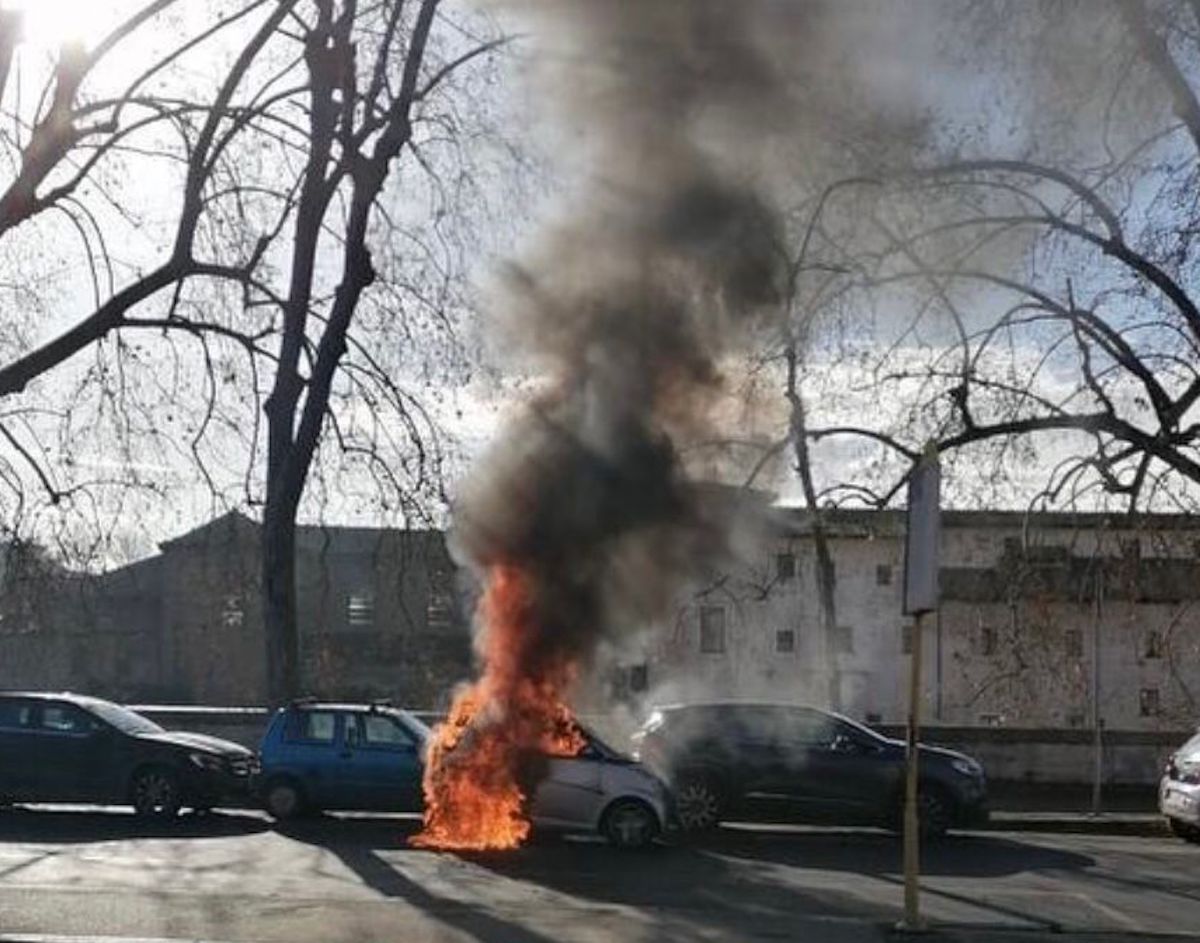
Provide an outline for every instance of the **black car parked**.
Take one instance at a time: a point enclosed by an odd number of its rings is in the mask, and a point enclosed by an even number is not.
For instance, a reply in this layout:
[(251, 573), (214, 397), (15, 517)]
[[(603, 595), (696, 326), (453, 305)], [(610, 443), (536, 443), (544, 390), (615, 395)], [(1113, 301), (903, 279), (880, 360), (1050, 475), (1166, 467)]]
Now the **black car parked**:
[(129, 709), (98, 698), (70, 694), (0, 693), (0, 805), (17, 802), (127, 804), (143, 815), (174, 816), (184, 805), (201, 811), (228, 799), (246, 801), (251, 777), (257, 772), (258, 762), (251, 750), (234, 743), (201, 734), (169, 731)]
[[(730, 816), (900, 827), (904, 790), (905, 746), (847, 718), (811, 708), (775, 704), (719, 703), (659, 708), (633, 736), (635, 755), (673, 784), (681, 824), (688, 829), (707, 828)], [(986, 792), (983, 767), (968, 755), (920, 744), (919, 759), (919, 798), (922, 833), (930, 837), (987, 819)]]

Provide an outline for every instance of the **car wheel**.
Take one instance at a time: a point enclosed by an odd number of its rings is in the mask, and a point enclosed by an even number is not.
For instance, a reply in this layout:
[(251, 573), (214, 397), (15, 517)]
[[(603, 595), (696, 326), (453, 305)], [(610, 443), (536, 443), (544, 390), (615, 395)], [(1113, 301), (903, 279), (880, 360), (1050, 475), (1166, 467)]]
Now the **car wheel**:
[(290, 780), (276, 780), (269, 785), (264, 796), (264, 804), (267, 811), (272, 817), (278, 820), (285, 820), (297, 817), (304, 809), (304, 798), (298, 785)]
[(921, 838), (934, 839), (944, 836), (953, 823), (953, 808), (951, 802), (939, 788), (922, 785), (918, 793), (918, 805), (919, 827)]
[(180, 790), (177, 778), (173, 772), (167, 769), (157, 767), (141, 770), (135, 776), (131, 788), (133, 808), (140, 815), (167, 818), (174, 817), (179, 811), (182, 804)]
[(615, 847), (632, 849), (645, 847), (652, 843), (659, 831), (659, 824), (657, 816), (651, 808), (643, 802), (635, 800), (617, 800), (604, 815), (601, 831), (607, 840)]
[(700, 831), (713, 828), (719, 823), (724, 811), (724, 800), (721, 792), (710, 779), (703, 777), (689, 777), (682, 780), (676, 791), (676, 814), (683, 829), (687, 831)]
[(1174, 818), (1168, 817), (1167, 821), (1169, 829), (1175, 836), (1191, 843), (1200, 843), (1200, 827), (1179, 820)]

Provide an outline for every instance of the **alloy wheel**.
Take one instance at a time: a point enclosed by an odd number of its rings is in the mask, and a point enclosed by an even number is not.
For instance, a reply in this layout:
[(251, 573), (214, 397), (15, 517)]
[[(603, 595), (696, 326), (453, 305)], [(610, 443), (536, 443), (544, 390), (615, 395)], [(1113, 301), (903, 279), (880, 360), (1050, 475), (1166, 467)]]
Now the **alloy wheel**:
[(676, 809), (680, 824), (686, 831), (697, 831), (712, 828), (718, 824), (722, 811), (721, 796), (712, 784), (702, 779), (692, 779), (684, 782), (676, 792)]
[(174, 776), (167, 770), (151, 769), (139, 773), (133, 784), (133, 805), (139, 815), (169, 817), (178, 813), (180, 806), (179, 789)]

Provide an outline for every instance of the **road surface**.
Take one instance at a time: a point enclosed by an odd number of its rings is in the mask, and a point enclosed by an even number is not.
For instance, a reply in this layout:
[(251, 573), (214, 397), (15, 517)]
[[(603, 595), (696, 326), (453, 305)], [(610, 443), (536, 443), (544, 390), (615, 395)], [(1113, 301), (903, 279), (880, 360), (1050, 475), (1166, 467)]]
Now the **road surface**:
[[(320, 818), (278, 830), (260, 815), (233, 812), (184, 817), (174, 825), (149, 824), (117, 811), (0, 811), (0, 939), (57, 939), (66, 936), (306, 943), (370, 943), (374, 941), (482, 941), (486, 943), (595, 943), (602, 941), (849, 940), (882, 939), (901, 911), (900, 847), (893, 837), (874, 830), (724, 827), (703, 841), (624, 854), (592, 840), (543, 841), (509, 854), (458, 855), (411, 850), (404, 843), (416, 824), (407, 818)], [(970, 930), (969, 939), (999, 939), (979, 931), (1061, 932), (1101, 931), (1126, 940), (1149, 934), (1200, 934), (1200, 849), (1166, 837), (1000, 831), (960, 836), (924, 849), (923, 911), (938, 926)]]

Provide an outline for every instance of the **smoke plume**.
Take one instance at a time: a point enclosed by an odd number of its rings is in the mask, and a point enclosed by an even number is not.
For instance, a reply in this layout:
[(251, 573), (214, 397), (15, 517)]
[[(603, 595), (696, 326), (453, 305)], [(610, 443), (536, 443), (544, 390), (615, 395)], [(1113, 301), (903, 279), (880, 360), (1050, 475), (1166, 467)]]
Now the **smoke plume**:
[(481, 459), (459, 493), (452, 536), (456, 555), (479, 573), (486, 587), (477, 643), (484, 665), (481, 681), (460, 696), (428, 766), (425, 844), (454, 847), (495, 846), (495, 830), (466, 831), (454, 805), (477, 804), (480, 789), (513, 793), (522, 750), (556, 748), (564, 703), (601, 642), (660, 617), (684, 578), (728, 553), (738, 505), (688, 479), (680, 445), (710, 438), (728, 363), (777, 318), (787, 279), (787, 256), (778, 193), (768, 190), (771, 164), (805, 115), (816, 121), (827, 93), (805, 99), (805, 82), (796, 83), (798, 50), (826, 60), (821, 44), (833, 21), (822, 4), (730, 3), (725, 0), (590, 1), (524, 5), (543, 47), (547, 99), (562, 124), (575, 129), (590, 170), (583, 191), (572, 193), (564, 220), (544, 231), (535, 249), (509, 268), (489, 313), (511, 350), (535, 366), (545, 386)]

